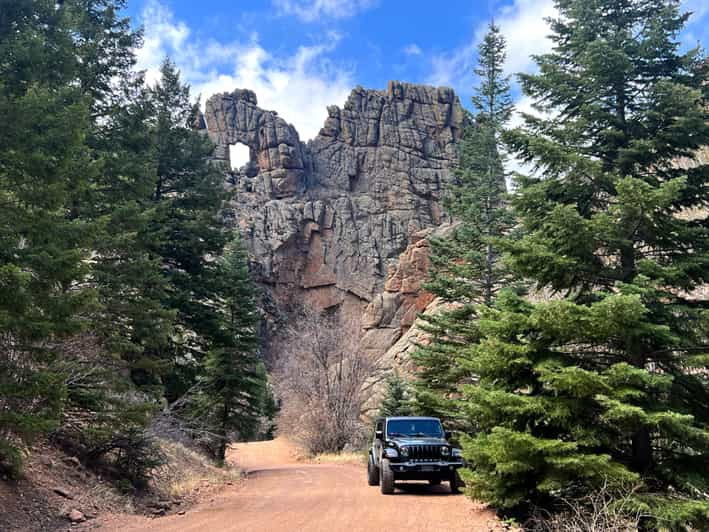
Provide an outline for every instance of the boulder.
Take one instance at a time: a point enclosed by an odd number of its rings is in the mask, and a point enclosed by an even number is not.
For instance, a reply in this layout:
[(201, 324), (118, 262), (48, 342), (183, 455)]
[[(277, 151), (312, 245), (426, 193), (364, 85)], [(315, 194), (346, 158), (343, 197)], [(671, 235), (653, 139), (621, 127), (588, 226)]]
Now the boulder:
[(68, 512), (67, 517), (71, 523), (80, 523), (86, 521), (86, 518), (82, 512), (77, 509), (73, 509)]

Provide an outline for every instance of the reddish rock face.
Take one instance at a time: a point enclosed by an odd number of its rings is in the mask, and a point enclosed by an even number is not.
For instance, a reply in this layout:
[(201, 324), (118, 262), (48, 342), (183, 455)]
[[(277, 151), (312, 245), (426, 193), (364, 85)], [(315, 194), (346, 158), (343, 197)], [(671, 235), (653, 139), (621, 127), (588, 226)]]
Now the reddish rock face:
[[(368, 304), (363, 313), (362, 324), (365, 331), (363, 341), (371, 351), (378, 351), (380, 357), (386, 357), (388, 353), (409, 330), (415, 322), (418, 314), (430, 309), (436, 298), (421, 287), (428, 275), (430, 247), (428, 237), (433, 236), (441, 236), (446, 234), (452, 226), (447, 224), (434, 229), (423, 230), (412, 235), (412, 242), (399, 257), (398, 261), (390, 266), (383, 292), (379, 294)], [(389, 369), (394, 365), (406, 366), (406, 361), (399, 361), (391, 353), (389, 363), (384, 365), (384, 369)]]
[[(420, 290), (428, 268), (428, 232), (449, 220), (438, 203), (457, 163), (457, 145), (465, 125), (465, 114), (453, 90), (393, 82), (384, 91), (355, 88), (343, 107), (330, 106), (325, 124), (317, 137), (306, 144), (300, 141), (297, 130), (274, 112), (259, 109), (255, 93), (244, 89), (213, 96), (207, 101), (204, 121), (207, 133), (216, 145), (215, 160), (229, 162), (229, 145), (239, 142), (248, 146), (252, 161), (229, 176), (236, 195), (229, 212), (247, 244), (260, 281), (265, 285), (273, 314), (288, 313), (288, 307), (301, 300), (319, 309), (333, 308), (348, 322), (364, 324), (364, 340), (375, 355), (384, 353), (414, 321), (417, 312), (424, 310), (433, 298)], [(278, 336), (275, 318), (269, 331), (267, 323), (266, 336)]]
[[(422, 312), (435, 297), (421, 288), (428, 274), (430, 245), (427, 238), (433, 230), (425, 230), (412, 235), (412, 242), (399, 257), (398, 261), (390, 266), (384, 286), (384, 293), (370, 303), (365, 310), (365, 328), (388, 327), (399, 328), (402, 333), (412, 325), (418, 312)], [(384, 313), (384, 306), (388, 311)]]

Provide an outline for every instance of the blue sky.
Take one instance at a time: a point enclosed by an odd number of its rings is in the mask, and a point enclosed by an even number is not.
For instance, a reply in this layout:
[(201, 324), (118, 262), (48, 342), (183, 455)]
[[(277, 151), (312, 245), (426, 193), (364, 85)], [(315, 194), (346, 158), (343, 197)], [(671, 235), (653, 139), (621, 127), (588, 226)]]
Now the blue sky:
[[(548, 51), (547, 28), (542, 18), (554, 14), (553, 0), (448, 0), (441, 2), (417, 0), (129, 0), (128, 13), (145, 31), (145, 46), (138, 52), (139, 66), (147, 70), (149, 79), (154, 79), (161, 60), (168, 54), (174, 59), (195, 93), (201, 93), (203, 100), (215, 93), (248, 87), (256, 92), (261, 107), (274, 110), (297, 127), (303, 140), (314, 137), (325, 119), (327, 105), (342, 105), (353, 86), (383, 89), (390, 79), (454, 87), (467, 106), (473, 79), (471, 73), (477, 45), (489, 20), (494, 16), (508, 40), (508, 68), (510, 73), (534, 70), (529, 54)], [(709, 46), (709, 0), (685, 0), (682, 5), (695, 13), (681, 38), (685, 44)], [(531, 102), (515, 92), (519, 109), (529, 110)]]

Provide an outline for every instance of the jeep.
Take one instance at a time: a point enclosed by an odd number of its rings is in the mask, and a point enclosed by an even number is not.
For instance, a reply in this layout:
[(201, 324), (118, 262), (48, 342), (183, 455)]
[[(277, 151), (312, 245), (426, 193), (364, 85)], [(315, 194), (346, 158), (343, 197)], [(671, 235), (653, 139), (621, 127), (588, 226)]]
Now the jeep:
[(368, 484), (372, 486), (379, 485), (382, 494), (393, 494), (395, 489), (395, 480), (427, 480), (430, 485), (437, 485), (444, 481), (449, 482), (451, 493), (458, 493), (461, 484), (457, 472), (464, 464), (460, 450), (449, 445), (450, 433), (444, 431), (439, 419), (431, 417), (389, 417), (376, 419), (373, 441), (368, 454)]

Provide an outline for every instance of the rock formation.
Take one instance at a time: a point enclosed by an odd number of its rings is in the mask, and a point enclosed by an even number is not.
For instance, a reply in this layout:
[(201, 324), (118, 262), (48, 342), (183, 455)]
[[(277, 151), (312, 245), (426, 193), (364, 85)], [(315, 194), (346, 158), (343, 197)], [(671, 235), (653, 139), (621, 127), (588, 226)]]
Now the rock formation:
[[(457, 146), (467, 118), (454, 91), (390, 81), (386, 91), (354, 89), (343, 107), (328, 107), (328, 117), (318, 136), (306, 144), (300, 140), (297, 130), (274, 112), (260, 109), (253, 91), (241, 90), (216, 95), (207, 100), (203, 126), (216, 145), (215, 159), (229, 162), (229, 145), (240, 143), (249, 147), (250, 161), (228, 177), (236, 192), (229, 214), (242, 232), (256, 267), (259, 280), (266, 288), (272, 315), (286, 315), (293, 301), (303, 301), (320, 309), (333, 308), (364, 337), (364, 347), (383, 354), (412, 324), (416, 313), (431, 301), (417, 289), (427, 267), (425, 236), (429, 230), (450, 221), (440, 207), (440, 198), (457, 160)], [(277, 326), (275, 317), (265, 335), (273, 337)], [(405, 252), (405, 257), (397, 268), (399, 256)]]
[(377, 295), (365, 309), (362, 322), (364, 332), (360, 346), (377, 359), (379, 371), (366, 383), (368, 399), (364, 405), (364, 414), (375, 416), (383, 397), (384, 388), (382, 384), (395, 370), (404, 375), (413, 373), (414, 367), (410, 356), (417, 345), (429, 342), (428, 334), (420, 327), (421, 323), (417, 318), (419, 313), (430, 314), (449, 307), (441, 300), (421, 287), (428, 275), (430, 247), (429, 237), (446, 237), (453, 228), (455, 224), (445, 224), (435, 228), (424, 230), (413, 235), (410, 244), (389, 271), (383, 292)]

